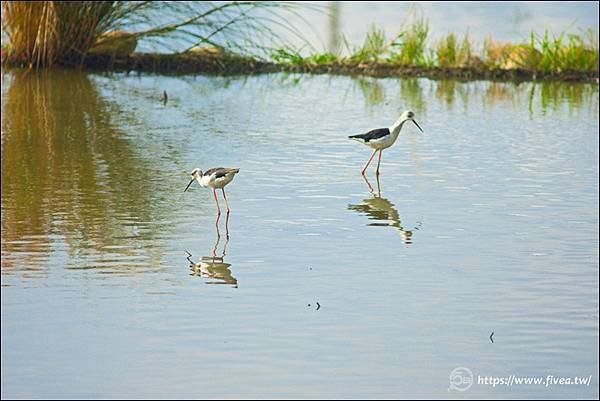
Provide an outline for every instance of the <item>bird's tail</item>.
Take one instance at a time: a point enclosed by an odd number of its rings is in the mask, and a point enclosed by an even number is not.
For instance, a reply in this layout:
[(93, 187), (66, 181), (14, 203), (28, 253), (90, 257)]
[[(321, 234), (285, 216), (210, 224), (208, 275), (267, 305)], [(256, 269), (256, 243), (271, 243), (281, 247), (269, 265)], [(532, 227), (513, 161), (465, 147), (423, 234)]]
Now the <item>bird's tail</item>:
[(350, 139), (355, 140), (360, 142), (364, 142), (364, 137), (363, 139), (362, 134), (357, 134), (359, 135), (352, 135), (347, 137)]

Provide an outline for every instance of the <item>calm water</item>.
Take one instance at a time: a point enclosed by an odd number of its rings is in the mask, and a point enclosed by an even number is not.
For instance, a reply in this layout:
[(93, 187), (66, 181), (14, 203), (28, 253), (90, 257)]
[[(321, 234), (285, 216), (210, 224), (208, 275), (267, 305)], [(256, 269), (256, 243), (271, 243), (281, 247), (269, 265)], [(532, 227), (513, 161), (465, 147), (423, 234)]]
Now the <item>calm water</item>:
[[(598, 397), (598, 121), (598, 87), (594, 85), (473, 83), (274, 74), (243, 78), (94, 75), (57, 71), (50, 73), (4, 73), (2, 87), (2, 397), (140, 397), (201, 398), (216, 397), (389, 398), (412, 397)], [(407, 125), (395, 146), (383, 153), (380, 197), (372, 169), (368, 178), (375, 196), (358, 174), (370, 151), (345, 136), (390, 123), (406, 108), (413, 109), (424, 134)], [(467, 392), (448, 391), (451, 371), (464, 366), (477, 376), (592, 377), (590, 386), (487, 386), (476, 382)], [(222, 165), (242, 169), (227, 191), (232, 213), (216, 222), (211, 192), (195, 184), (184, 194), (191, 169)], [(162, 90), (169, 92), (166, 105), (161, 102)]]

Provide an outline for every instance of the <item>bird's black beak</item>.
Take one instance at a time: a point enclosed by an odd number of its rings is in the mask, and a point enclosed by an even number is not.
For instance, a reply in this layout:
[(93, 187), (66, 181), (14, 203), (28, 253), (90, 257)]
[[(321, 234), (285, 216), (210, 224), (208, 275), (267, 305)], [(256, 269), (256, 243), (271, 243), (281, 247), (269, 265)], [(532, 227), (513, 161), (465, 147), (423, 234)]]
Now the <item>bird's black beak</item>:
[(191, 180), (185, 189), (184, 192), (188, 191), (187, 190), (191, 185), (195, 179), (196, 178), (192, 178)]
[(423, 134), (423, 131), (416, 121), (414, 120), (412, 120), (412, 121)]

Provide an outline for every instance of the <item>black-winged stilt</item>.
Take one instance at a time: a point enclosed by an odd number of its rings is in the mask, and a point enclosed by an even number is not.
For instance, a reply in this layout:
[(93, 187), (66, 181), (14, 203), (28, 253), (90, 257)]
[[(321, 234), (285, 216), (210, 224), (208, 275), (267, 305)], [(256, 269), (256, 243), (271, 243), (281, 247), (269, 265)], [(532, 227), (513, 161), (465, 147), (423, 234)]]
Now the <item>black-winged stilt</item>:
[(239, 172), (239, 168), (228, 168), (218, 167), (216, 168), (212, 168), (203, 173), (199, 168), (196, 168), (191, 172), (192, 178), (191, 180), (185, 189), (184, 192), (190, 187), (195, 179), (202, 187), (208, 187), (212, 188), (214, 198), (216, 203), (218, 216), (221, 212), (216, 193), (216, 189), (220, 188), (222, 190), (227, 209), (227, 215), (230, 211), (225, 193), (224, 187), (233, 180), (234, 176)]
[(356, 140), (365, 145), (373, 149), (373, 153), (360, 173), (364, 176), (367, 168), (375, 155), (376, 152), (379, 151), (378, 165), (377, 166), (376, 175), (379, 175), (379, 170), (381, 159), (382, 150), (383, 150), (393, 145), (398, 137), (403, 124), (407, 121), (412, 121), (422, 133), (423, 131), (416, 121), (414, 119), (414, 112), (408, 110), (403, 112), (397, 121), (389, 128), (380, 128), (371, 130), (363, 134), (349, 136), (350, 139)]

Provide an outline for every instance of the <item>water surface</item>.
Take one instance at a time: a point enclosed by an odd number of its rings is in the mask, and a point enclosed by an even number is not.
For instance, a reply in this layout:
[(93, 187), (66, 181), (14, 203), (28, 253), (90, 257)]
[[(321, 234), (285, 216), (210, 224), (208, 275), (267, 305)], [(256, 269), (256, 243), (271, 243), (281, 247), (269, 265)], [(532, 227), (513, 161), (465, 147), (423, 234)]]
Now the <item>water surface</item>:
[[(598, 397), (598, 86), (589, 85), (436, 81), (271, 74), (241, 78), (92, 75), (72, 72), (30, 73), (11, 71), (2, 76), (2, 398), (152, 397), (187, 398), (253, 397), (356, 398), (447, 397)], [(372, 166), (366, 183), (358, 173), (371, 152), (346, 136), (391, 123), (409, 107), (426, 133), (407, 125), (395, 146), (384, 151), (379, 186)], [(468, 367), (475, 376), (593, 377), (590, 386), (488, 386), (476, 384), (466, 392), (448, 391), (450, 372), (457, 367)], [(227, 189), (232, 213), (217, 220), (211, 192), (195, 184), (184, 194), (192, 168), (238, 167), (241, 171)], [(168, 103), (161, 102), (162, 90), (168, 91)]]

